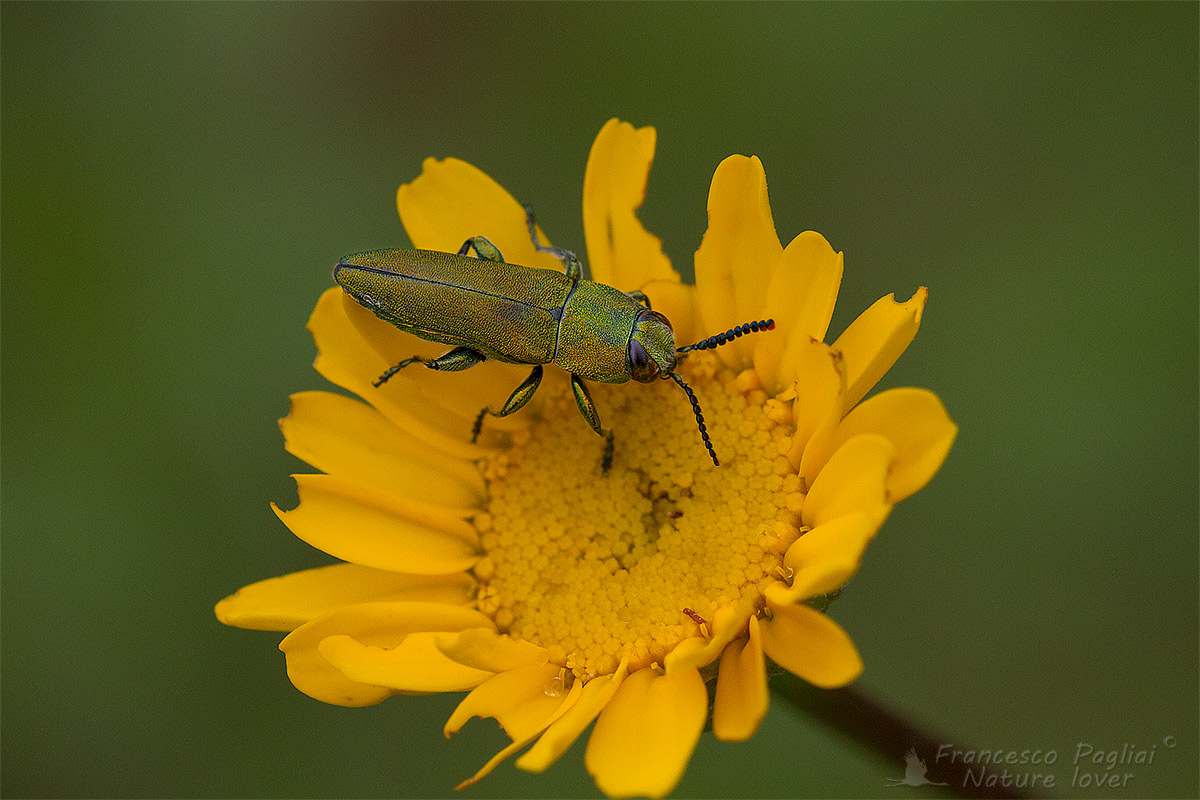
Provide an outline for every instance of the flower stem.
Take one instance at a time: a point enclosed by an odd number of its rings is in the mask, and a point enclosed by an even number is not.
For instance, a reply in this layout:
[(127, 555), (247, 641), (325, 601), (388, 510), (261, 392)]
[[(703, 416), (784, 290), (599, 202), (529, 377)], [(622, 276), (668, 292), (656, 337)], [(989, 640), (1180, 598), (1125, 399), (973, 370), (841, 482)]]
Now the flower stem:
[(849, 687), (833, 690), (820, 689), (788, 673), (773, 676), (770, 685), (773, 692), (801, 712), (819, 719), (845, 737), (872, 750), (880, 757), (896, 767), (897, 784), (901, 783), (899, 767), (905, 763), (905, 756), (912, 747), (928, 769), (928, 775), (919, 767), (904, 782), (908, 785), (946, 784), (948, 795), (975, 798), (1032, 798), (1015, 785), (1010, 771), (1008, 781), (990, 765), (966, 764), (960, 759), (937, 758), (941, 745), (952, 742), (953, 749), (964, 752), (972, 749), (956, 738), (927, 733), (859, 690)]

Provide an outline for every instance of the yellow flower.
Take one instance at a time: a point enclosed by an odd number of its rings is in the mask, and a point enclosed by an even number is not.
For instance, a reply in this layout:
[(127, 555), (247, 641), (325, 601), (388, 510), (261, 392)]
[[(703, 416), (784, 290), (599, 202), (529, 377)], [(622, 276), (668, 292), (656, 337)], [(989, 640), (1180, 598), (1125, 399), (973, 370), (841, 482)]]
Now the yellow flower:
[[(514, 416), (486, 419), (479, 445), (471, 442), (472, 422), (482, 406), (498, 407), (529, 370), (492, 362), (456, 374), (409, 367), (378, 389), (371, 381), (399, 359), (445, 351), (382, 322), (336, 287), (323, 294), (308, 325), (318, 345), (317, 371), (367, 403), (329, 392), (300, 392), (282, 426), (289, 450), (325, 474), (298, 475), (300, 506), (277, 514), (298, 537), (344, 562), (252, 584), (217, 605), (217, 616), (228, 625), (290, 632), (281, 644), (292, 683), (315, 699), (347, 706), (375, 704), (394, 694), (470, 691), (444, 727), (449, 735), (474, 716), (495, 717), (513, 741), (466, 784), (528, 745), (517, 767), (544, 771), (596, 720), (584, 760), (606, 795), (663, 797), (678, 783), (712, 708), (712, 732), (723, 741), (749, 739), (768, 710), (767, 659), (820, 687), (841, 687), (859, 676), (863, 664), (849, 636), (818, 607), (856, 572), (865, 547), (896, 503), (921, 488), (939, 468), (957, 431), (935, 394), (914, 388), (891, 389), (859, 402), (904, 350), (917, 330), (927, 294), (923, 288), (905, 303), (884, 296), (830, 345), (824, 342), (842, 274), (842, 259), (817, 232), (804, 232), (782, 248), (774, 229), (760, 160), (734, 155), (719, 164), (708, 196), (709, 228), (695, 257), (696, 286), (685, 285), (637, 216), (654, 150), (655, 131), (611, 120), (591, 148), (582, 207), (592, 279), (624, 290), (641, 289), (673, 323), (680, 345), (752, 320), (774, 318), (777, 327), (683, 359), (678, 367), (695, 391), (722, 467), (711, 465), (686, 396), (668, 381), (593, 386), (597, 410), (617, 439), (611, 473), (600, 475), (602, 442), (581, 419), (561, 370), (550, 370), (533, 402)], [(487, 175), (460, 160), (427, 160), (419, 178), (398, 190), (399, 215), (416, 248), (454, 252), (469, 236), (486, 235), (511, 263), (561, 270), (556, 257), (533, 249), (520, 205)]]

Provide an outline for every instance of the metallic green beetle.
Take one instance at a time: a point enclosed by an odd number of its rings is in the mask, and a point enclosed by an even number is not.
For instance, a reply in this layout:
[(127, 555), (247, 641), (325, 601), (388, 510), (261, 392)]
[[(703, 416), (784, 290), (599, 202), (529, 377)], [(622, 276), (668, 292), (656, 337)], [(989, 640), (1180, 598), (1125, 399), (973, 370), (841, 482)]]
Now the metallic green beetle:
[[(485, 415), (502, 417), (522, 409), (538, 388), (545, 364), (552, 362), (569, 372), (577, 406), (593, 430), (606, 438), (602, 469), (606, 474), (612, 462), (613, 433), (604, 429), (584, 380), (618, 384), (632, 379), (646, 384), (657, 378), (672, 379), (687, 392), (704, 443), (715, 465), (719, 465), (696, 396), (675, 370), (679, 356), (693, 350), (714, 348), (744, 334), (774, 328), (772, 319), (747, 323), (692, 345), (676, 349), (672, 325), (665, 316), (652, 310), (648, 298), (640, 291), (625, 292), (582, 278), (582, 265), (572, 252), (538, 244), (532, 210), (526, 205), (527, 221), (535, 247), (564, 261), (565, 273), (506, 263), (498, 249), (482, 235), (468, 239), (456, 254), (417, 250), (378, 250), (347, 256), (335, 267), (333, 277), (351, 297), (383, 320), (422, 339), (454, 345), (452, 350), (432, 360), (413, 355), (388, 369), (374, 384), (379, 386), (412, 362), (440, 371), (461, 371), (488, 359), (536, 366), (498, 411), (485, 407), (474, 421), (473, 440), (477, 438)], [(467, 255), (473, 249), (479, 258)]]

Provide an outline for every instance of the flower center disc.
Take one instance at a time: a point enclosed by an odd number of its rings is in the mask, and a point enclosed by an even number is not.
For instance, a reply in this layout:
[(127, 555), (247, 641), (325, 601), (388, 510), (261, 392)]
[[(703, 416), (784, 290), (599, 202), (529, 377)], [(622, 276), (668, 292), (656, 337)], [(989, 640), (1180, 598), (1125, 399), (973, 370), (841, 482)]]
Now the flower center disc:
[(614, 672), (625, 655), (631, 671), (659, 661), (684, 638), (696, 635), (700, 619), (711, 622), (716, 609), (758, 599), (766, 585), (780, 576), (782, 554), (799, 534), (800, 481), (785, 457), (791, 434), (791, 405), (767, 398), (749, 373), (739, 378), (721, 368), (711, 353), (689, 357), (682, 373), (697, 394), (721, 467), (715, 467), (706, 452), (685, 394), (670, 381), (590, 386), (605, 427), (615, 432), (615, 458), (607, 478), (600, 471), (603, 443), (581, 417), (565, 381), (545, 381), (530, 409), (531, 427), (512, 436), (512, 445), (483, 467), (490, 491), (489, 512), (476, 519), (486, 556), (476, 567), (480, 609), (493, 617), (501, 631), (548, 648), (552, 660), (585, 679)]

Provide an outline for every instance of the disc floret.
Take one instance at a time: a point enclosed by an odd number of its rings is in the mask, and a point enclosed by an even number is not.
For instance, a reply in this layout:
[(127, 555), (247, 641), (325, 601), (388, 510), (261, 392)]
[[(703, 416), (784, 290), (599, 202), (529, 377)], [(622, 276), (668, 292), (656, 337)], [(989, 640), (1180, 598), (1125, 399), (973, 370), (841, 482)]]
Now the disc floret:
[(611, 673), (627, 657), (631, 671), (660, 661), (683, 639), (703, 632), (696, 618), (710, 621), (721, 606), (759, 605), (763, 587), (778, 577), (783, 552), (799, 534), (800, 484), (783, 453), (790, 444), (790, 418), (781, 401), (767, 398), (750, 371), (739, 377), (719, 367), (712, 354), (698, 353), (688, 358), (688, 381), (704, 399), (706, 428), (727, 461), (719, 470), (695, 444), (695, 414), (674, 389), (659, 381), (636, 392), (604, 391), (606, 412), (621, 435), (619, 451), (607, 478), (599, 476), (592, 439), (574, 423), (573, 401), (564, 387), (549, 387), (528, 428), (485, 468), (492, 501), (479, 523), (487, 557), (475, 572), (481, 583), (479, 604), (508, 634), (547, 647), (553, 660), (582, 678)]

